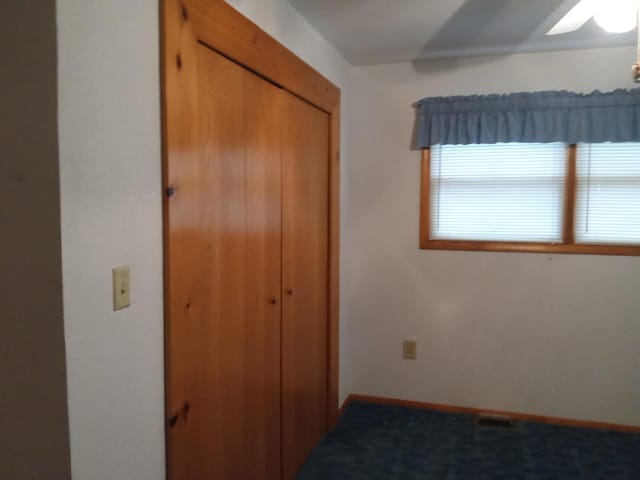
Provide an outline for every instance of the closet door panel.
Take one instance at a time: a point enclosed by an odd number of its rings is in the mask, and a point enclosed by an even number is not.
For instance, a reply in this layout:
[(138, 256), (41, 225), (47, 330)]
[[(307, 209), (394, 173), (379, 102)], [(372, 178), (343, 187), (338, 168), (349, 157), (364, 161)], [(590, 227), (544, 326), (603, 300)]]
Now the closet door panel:
[(327, 421), (328, 358), (327, 354), (328, 338), (328, 200), (329, 115), (291, 95), (286, 94), (285, 123), (283, 138), (283, 323), (282, 339), (283, 429), (283, 479), (291, 480), (310, 452), (326, 431)]
[(246, 469), (244, 479), (258, 479), (273, 480), (281, 478), (281, 291), (281, 129), (282, 91), (251, 73), (245, 72), (246, 103), (245, 108), (246, 130), (246, 198), (245, 248), (247, 257), (245, 281), (247, 292), (247, 329), (245, 333), (245, 421)]
[(168, 432), (171, 461), (182, 467), (175, 471), (174, 480), (224, 479), (228, 480), (254, 478), (276, 479), (280, 477), (280, 339), (281, 229), (280, 90), (205, 47), (197, 45), (196, 91), (198, 108), (188, 127), (194, 131), (193, 151), (183, 161), (170, 164), (169, 176), (176, 189), (168, 208), (168, 271), (169, 281), (168, 356), (169, 410), (176, 413), (176, 420)]

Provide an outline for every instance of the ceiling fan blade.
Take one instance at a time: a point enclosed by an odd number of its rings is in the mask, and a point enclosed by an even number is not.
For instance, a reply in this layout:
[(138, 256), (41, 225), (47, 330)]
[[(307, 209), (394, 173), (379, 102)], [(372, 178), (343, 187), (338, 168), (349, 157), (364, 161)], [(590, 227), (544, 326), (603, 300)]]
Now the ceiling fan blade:
[(574, 31), (582, 27), (593, 15), (595, 11), (595, 0), (581, 0), (578, 4), (573, 7), (558, 23), (547, 32), (547, 35), (555, 35), (567, 33)]

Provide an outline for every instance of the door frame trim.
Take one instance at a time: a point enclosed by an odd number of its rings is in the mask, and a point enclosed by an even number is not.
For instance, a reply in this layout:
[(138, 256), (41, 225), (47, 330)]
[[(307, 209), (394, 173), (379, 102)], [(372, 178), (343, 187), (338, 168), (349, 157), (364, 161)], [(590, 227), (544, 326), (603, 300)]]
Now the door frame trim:
[(168, 328), (170, 310), (168, 288), (169, 284), (168, 259), (168, 198), (173, 191), (168, 176), (168, 164), (180, 157), (189, 141), (178, 126), (183, 111), (194, 106), (196, 100), (190, 90), (189, 71), (194, 54), (194, 46), (198, 43), (203, 44), (322, 110), (330, 115), (329, 176), (329, 220), (328, 299), (328, 427), (334, 425), (338, 418), (339, 352), (340, 183), (340, 89), (223, 0), (161, 0), (161, 65), (163, 224), (165, 347), (166, 439), (169, 432), (168, 421), (174, 413), (169, 411), (170, 380), (167, 374), (169, 361)]

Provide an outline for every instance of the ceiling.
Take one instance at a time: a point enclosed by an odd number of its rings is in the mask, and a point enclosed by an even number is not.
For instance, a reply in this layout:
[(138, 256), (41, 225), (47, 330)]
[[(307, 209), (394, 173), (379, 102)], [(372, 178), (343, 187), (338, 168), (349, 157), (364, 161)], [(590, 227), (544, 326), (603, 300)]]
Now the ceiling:
[(291, 4), (354, 65), (406, 62), (427, 59), (511, 54), (515, 53), (627, 45), (634, 45), (636, 37), (635, 31), (625, 34), (607, 34), (592, 21), (578, 31), (556, 36), (545, 36), (546, 32), (576, 4), (579, 0), (289, 0)]

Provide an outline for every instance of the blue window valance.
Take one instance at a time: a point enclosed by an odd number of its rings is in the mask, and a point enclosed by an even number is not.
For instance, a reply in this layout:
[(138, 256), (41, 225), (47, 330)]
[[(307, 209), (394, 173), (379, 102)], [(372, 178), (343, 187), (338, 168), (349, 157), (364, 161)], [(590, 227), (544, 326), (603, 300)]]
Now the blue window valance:
[(551, 91), (500, 95), (440, 97), (426, 98), (416, 103), (416, 121), (414, 137), (415, 148), (426, 148), (438, 144), (488, 144), (513, 142), (536, 143), (563, 142), (568, 144), (586, 142), (640, 142), (640, 88), (631, 90), (618, 90), (606, 93), (595, 91), (589, 95), (563, 91)]

